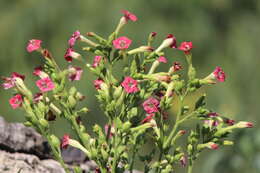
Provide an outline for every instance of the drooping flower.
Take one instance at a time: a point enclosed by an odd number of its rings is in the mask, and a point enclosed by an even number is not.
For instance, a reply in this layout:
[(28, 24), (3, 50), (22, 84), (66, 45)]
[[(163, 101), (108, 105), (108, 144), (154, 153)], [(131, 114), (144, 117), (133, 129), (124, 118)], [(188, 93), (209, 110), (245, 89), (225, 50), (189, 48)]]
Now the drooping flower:
[(157, 59), (159, 62), (166, 63), (167, 63), (167, 59), (163, 56), (161, 56)]
[(156, 99), (154, 97), (150, 97), (150, 98), (146, 100), (143, 104), (143, 107), (147, 114), (149, 114), (154, 113), (159, 111), (159, 106), (160, 102)]
[(68, 134), (64, 134), (63, 139), (62, 137), (61, 148), (67, 149), (66, 148), (68, 147), (70, 139), (70, 136)]
[(73, 47), (75, 45), (76, 41), (80, 39), (81, 33), (80, 35), (80, 30), (79, 32), (78, 30), (74, 32), (68, 41), (69, 47)]
[(94, 85), (94, 87), (98, 90), (102, 89), (101, 88), (101, 85), (105, 82), (103, 80), (99, 78), (99, 79), (93, 81)]
[(11, 75), (11, 77), (5, 77), (1, 78), (5, 81), (4, 82), (2, 85), (4, 89), (8, 89), (14, 87), (15, 85), (16, 79), (18, 78), (22, 80), (26, 79), (25, 78), (25, 76), (20, 74), (16, 72), (13, 72)]
[(113, 39), (113, 44), (116, 49), (120, 49), (121, 50), (129, 48), (130, 44), (131, 45), (132, 42), (133, 41), (128, 38), (124, 36), (118, 38), (114, 40)]
[(30, 52), (32, 52), (40, 49), (41, 47), (41, 43), (42, 41), (41, 40), (33, 39), (31, 40), (29, 40), (27, 47), (27, 51)]
[(80, 67), (76, 67), (70, 66), (69, 69), (69, 80), (72, 81), (76, 80), (80, 80), (81, 76), (83, 72), (83, 71)]
[(226, 77), (225, 73), (224, 72), (221, 67), (219, 67), (217, 66), (213, 72), (213, 74), (215, 78), (216, 79), (220, 82), (224, 82)]
[(41, 93), (36, 93), (33, 98), (34, 103), (38, 103), (39, 101), (43, 100), (43, 94)]
[(39, 66), (35, 68), (34, 69), (33, 75), (38, 76), (41, 78), (45, 78), (48, 77), (48, 74), (44, 72), (42, 67), (40, 66)]
[(132, 78), (128, 76), (126, 77), (125, 77), (123, 82), (121, 84), (123, 88), (124, 88), (127, 93), (134, 93), (139, 91), (138, 84), (138, 82)]
[(41, 91), (43, 92), (47, 92), (53, 90), (55, 87), (54, 83), (52, 81), (49, 77), (45, 77), (47, 78), (43, 78), (41, 79), (36, 81), (36, 84)]
[(92, 67), (95, 68), (98, 66), (99, 66), (100, 63), (102, 59), (102, 56), (95, 56), (94, 61)]
[(21, 107), (23, 99), (22, 101), (22, 95), (20, 94), (16, 94), (16, 95), (12, 97), (9, 101), (9, 102), (13, 109), (15, 109), (19, 107)]
[(138, 19), (134, 14), (129, 12), (130, 11), (124, 10), (120, 11), (124, 14), (124, 19), (125, 17), (126, 22), (130, 20), (134, 22), (138, 20)]
[(186, 54), (190, 54), (190, 52), (193, 47), (192, 42), (182, 42), (180, 46), (177, 48), (182, 51)]
[(68, 48), (66, 51), (65, 56), (64, 54), (64, 58), (67, 60), (65, 61), (72, 62), (73, 59), (80, 59), (81, 57), (81, 55), (73, 50), (73, 48)]

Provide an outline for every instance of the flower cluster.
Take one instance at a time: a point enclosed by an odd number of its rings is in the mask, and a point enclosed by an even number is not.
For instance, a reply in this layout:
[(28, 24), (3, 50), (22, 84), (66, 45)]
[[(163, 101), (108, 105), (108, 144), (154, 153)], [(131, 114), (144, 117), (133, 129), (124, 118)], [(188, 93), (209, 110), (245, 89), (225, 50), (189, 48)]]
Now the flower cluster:
[[(219, 82), (225, 82), (226, 75), (222, 68), (218, 66), (205, 77), (199, 77), (192, 62), (192, 56), (193, 42), (187, 41), (177, 44), (177, 38), (172, 34), (168, 34), (158, 46), (154, 42), (158, 33), (154, 32), (149, 34), (147, 43), (132, 49), (130, 48), (132, 40), (127, 37), (119, 35), (123, 28), (130, 21), (135, 22), (139, 19), (129, 11), (123, 10), (123, 15), (120, 19), (115, 31), (110, 34), (108, 38), (104, 38), (93, 32), (88, 32), (84, 37), (77, 29), (68, 40), (68, 47), (63, 58), (68, 62), (68, 67), (63, 69), (59, 66), (48, 50), (41, 46), (42, 40), (31, 39), (26, 48), (29, 53), (36, 51), (46, 58), (44, 65), (34, 68), (33, 75), (37, 78), (35, 84), (40, 92), (34, 93), (25, 85), (25, 76), (13, 71), (10, 77), (3, 77), (2, 88), (7, 89), (14, 89), (15, 95), (8, 101), (13, 109), (22, 108), (26, 111), (26, 125), (34, 128), (48, 140), (54, 156), (62, 165), (66, 173), (71, 172), (62, 159), (60, 151), (70, 146), (77, 148), (84, 152), (88, 158), (94, 161), (97, 165), (96, 172), (106, 173), (111, 172), (115, 173), (128, 171), (132, 172), (135, 167), (135, 161), (138, 155), (143, 164), (146, 172), (162, 172), (166, 173), (175, 172), (176, 164), (184, 167), (188, 166), (189, 173), (191, 172), (194, 162), (201, 152), (208, 149), (217, 150), (226, 145), (232, 145), (234, 141), (230, 141), (225, 138), (235, 129), (252, 128), (254, 123), (243, 121), (237, 122), (206, 107), (206, 94), (196, 93), (199, 97), (190, 101), (192, 105), (186, 105), (187, 95), (192, 95), (205, 85), (213, 86)], [(82, 80), (83, 70), (87, 70), (97, 77), (92, 81), (96, 90), (96, 97), (107, 121), (104, 127), (97, 124), (93, 126), (93, 133), (83, 126), (80, 116), (88, 113), (94, 115), (89, 117), (103, 116), (92, 113), (87, 107), (80, 107), (79, 103), (85, 98), (70, 82)], [(66, 120), (72, 127), (79, 141), (72, 139), (69, 134), (65, 134), (61, 141), (50, 129), (49, 121), (54, 121), (57, 116)], [(174, 57), (166, 57), (164, 50), (169, 48), (173, 51), (182, 51), (187, 64), (187, 66), (174, 61)], [(85, 63), (83, 56), (75, 51), (76, 45), (79, 41), (85, 44), (82, 50), (93, 56), (92, 64)], [(153, 143), (156, 148), (143, 155), (141, 149), (149, 143)], [(163, 64), (168, 67), (167, 71), (159, 71), (158, 67)], [(118, 71), (118, 62), (122, 63), (123, 69), (122, 73)], [(185, 140), (186, 145), (180, 145), (177, 141), (181, 138)], [(84, 65), (74, 66), (74, 61), (78, 61)], [(74, 172), (81, 173), (80, 168), (75, 167)], [(169, 118), (171, 114), (176, 114), (173, 116), (174, 122)], [(189, 127), (182, 125), (189, 121)], [(188, 76), (179, 75), (180, 71)], [(173, 106), (177, 112), (171, 112)], [(155, 153), (159, 155), (157, 159)]]

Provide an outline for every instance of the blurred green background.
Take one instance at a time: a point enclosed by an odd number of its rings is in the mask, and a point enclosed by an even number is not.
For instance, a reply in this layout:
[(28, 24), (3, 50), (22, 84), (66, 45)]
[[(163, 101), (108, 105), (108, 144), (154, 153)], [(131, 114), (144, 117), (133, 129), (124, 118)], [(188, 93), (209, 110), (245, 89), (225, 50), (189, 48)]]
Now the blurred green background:
[[(234, 148), (228, 147), (215, 151), (204, 153), (195, 166), (195, 173), (255, 173), (260, 172), (260, 129), (258, 125), (260, 108), (259, 104), (260, 92), (260, 73), (259, 69), (260, 65), (259, 55), (260, 43), (260, 0), (254, 0), (147, 0), (65, 0), (1, 0), (0, 5), (0, 76), (7, 76), (14, 71), (27, 75), (26, 84), (36, 91), (33, 81), (37, 79), (32, 75), (33, 67), (42, 64), (43, 60), (37, 53), (28, 54), (25, 48), (28, 40), (34, 38), (43, 40), (43, 46), (48, 48), (63, 67), (67, 65), (63, 57), (67, 44), (67, 40), (77, 28), (82, 32), (94, 31), (101, 35), (106, 36), (113, 31), (121, 15), (119, 10), (126, 9), (136, 14), (139, 19), (136, 23), (129, 23), (121, 33), (135, 40), (132, 47), (145, 44), (148, 34), (153, 31), (158, 32), (157, 44), (169, 33), (173, 33), (177, 38), (178, 42), (185, 41), (193, 41), (194, 47), (193, 51), (194, 63), (198, 70), (198, 75), (202, 77), (207, 75), (218, 65), (222, 67), (227, 74), (227, 81), (223, 83), (208, 88), (208, 106), (217, 111), (237, 120), (245, 120), (254, 122), (255, 129), (240, 130), (231, 137), (236, 141)], [(92, 84), (93, 76), (85, 70), (84, 81), (74, 83), (87, 97), (84, 103), (93, 111), (84, 118), (88, 129), (92, 123), (103, 123), (104, 119), (94, 96), (94, 88)], [(4, 116), (8, 121), (23, 121), (23, 110), (12, 110), (7, 101), (11, 96), (11, 92), (0, 89), (1, 102), (0, 109), (0, 115)], [(167, 56), (170, 61), (183, 61), (183, 55), (175, 50), (167, 50)], [(61, 136), (68, 126), (62, 122), (58, 122), (60, 125), (52, 129)], [(85, 54), (86, 59), (92, 62), (93, 55)], [(170, 67), (164, 65), (161, 70)]]

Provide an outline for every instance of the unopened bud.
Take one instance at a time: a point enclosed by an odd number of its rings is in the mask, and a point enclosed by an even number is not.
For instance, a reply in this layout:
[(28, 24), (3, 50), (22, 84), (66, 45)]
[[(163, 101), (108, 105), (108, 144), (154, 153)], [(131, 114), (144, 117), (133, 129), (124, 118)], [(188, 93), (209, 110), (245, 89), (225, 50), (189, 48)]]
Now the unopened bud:
[(235, 126), (239, 128), (253, 128), (253, 123), (251, 122), (239, 121), (241, 122), (238, 122)]

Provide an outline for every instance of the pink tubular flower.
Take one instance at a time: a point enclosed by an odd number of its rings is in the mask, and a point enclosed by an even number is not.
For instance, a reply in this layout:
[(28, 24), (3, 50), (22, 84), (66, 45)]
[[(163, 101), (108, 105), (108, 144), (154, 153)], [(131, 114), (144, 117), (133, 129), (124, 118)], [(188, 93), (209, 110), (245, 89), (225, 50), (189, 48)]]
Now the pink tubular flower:
[(92, 67), (95, 68), (98, 66), (99, 66), (100, 63), (102, 59), (102, 56), (95, 56), (94, 61)]
[(124, 36), (118, 38), (114, 40), (113, 39), (113, 44), (116, 49), (121, 49), (119, 50), (127, 49), (131, 44), (132, 42), (133, 41)]
[(22, 103), (22, 95), (20, 94), (16, 94), (16, 95), (12, 97), (9, 101), (9, 102), (13, 109), (15, 109), (19, 107), (21, 107)]
[(41, 91), (43, 92), (47, 92), (53, 90), (55, 87), (54, 83), (52, 81), (49, 77), (45, 77), (47, 78), (43, 78), (37, 81), (36, 80), (36, 84)]
[(171, 49), (172, 48), (177, 48), (177, 44), (176, 46), (177, 42), (176, 39), (172, 34), (168, 34), (166, 38), (167, 41), (168, 39), (171, 44), (169, 45)]
[(128, 21), (130, 20), (134, 22), (138, 20), (138, 18), (133, 14), (126, 10), (123, 10), (121, 11), (124, 15), (125, 20)]
[(5, 77), (1, 78), (5, 81), (4, 82), (2, 85), (4, 89), (8, 89), (14, 87), (15, 85), (16, 79), (19, 78), (23, 80), (25, 79), (25, 76), (20, 74), (16, 72), (13, 72), (11, 75), (11, 77)]
[(218, 113), (214, 112), (211, 112), (206, 115), (209, 117), (215, 117), (219, 116)]
[(209, 142), (208, 145), (209, 143), (208, 148), (215, 150), (217, 150), (219, 148), (218, 144), (217, 144), (213, 142)]
[(184, 156), (183, 155), (180, 159), (180, 163), (182, 167), (185, 167), (187, 164), (187, 158)]
[(78, 30), (74, 32), (70, 38), (68, 42), (69, 46), (69, 47), (73, 47), (75, 45), (76, 41), (80, 39), (80, 34), (81, 36), (80, 31), (79, 32)]
[(128, 76), (127, 76), (121, 84), (127, 93), (134, 93), (139, 91), (138, 84), (138, 82), (132, 78)]
[(230, 119), (226, 119), (225, 122), (227, 124), (231, 126), (234, 125), (235, 121), (235, 120)]
[(109, 139), (110, 138), (112, 138), (115, 134), (115, 129), (114, 125), (110, 125), (106, 124), (104, 128), (105, 128), (105, 133), (107, 136), (109, 128), (110, 127)]
[(101, 85), (105, 82), (103, 80), (99, 78), (99, 79), (93, 81), (94, 85), (94, 87), (98, 90), (102, 89), (101, 88)]
[(68, 48), (66, 51), (65, 56), (64, 54), (64, 58), (67, 60), (65, 61), (72, 62), (73, 59), (78, 59), (82, 56), (81, 55), (73, 50), (73, 48)]
[(43, 94), (41, 93), (36, 93), (33, 98), (34, 103), (38, 103), (39, 101), (43, 100)]
[(83, 72), (83, 70), (79, 67), (74, 67), (70, 66), (69, 69), (69, 80), (72, 81), (76, 80), (80, 80), (81, 76)]
[(215, 78), (216, 79), (220, 82), (224, 82), (226, 77), (224, 72), (221, 67), (219, 67), (217, 66), (213, 72), (213, 74)]
[(151, 33), (151, 37), (155, 37), (157, 34), (157, 32), (151, 32), (150, 35)]
[(239, 128), (253, 128), (253, 123), (251, 122), (241, 121), (239, 122), (235, 125)]
[(157, 59), (159, 62), (166, 63), (167, 63), (167, 59), (163, 56), (161, 56)]
[(48, 77), (48, 74), (44, 72), (42, 67), (40, 66), (39, 66), (35, 68), (34, 69), (33, 75), (38, 76), (41, 78), (45, 78)]
[(147, 114), (149, 114), (154, 113), (159, 111), (159, 104), (160, 102), (156, 99), (152, 97), (150, 97), (150, 98), (146, 100), (143, 104), (143, 107)]
[(68, 147), (70, 139), (70, 136), (67, 134), (65, 134), (62, 139), (61, 145), (61, 149), (62, 148), (66, 149)]
[(142, 124), (147, 123), (151, 121), (155, 115), (156, 114), (152, 113), (150, 114), (149, 114), (145, 117), (147, 118), (144, 118), (141, 122)]
[(182, 68), (181, 64), (178, 62), (174, 62), (172, 67), (174, 72), (181, 70)]
[(34, 39), (30, 40), (29, 41), (29, 42), (27, 46), (27, 50), (28, 52), (32, 52), (40, 49), (41, 47), (41, 42), (43, 41), (39, 40)]
[(190, 52), (193, 47), (192, 42), (182, 42), (180, 46), (177, 48), (182, 51), (186, 54), (189, 54)]

